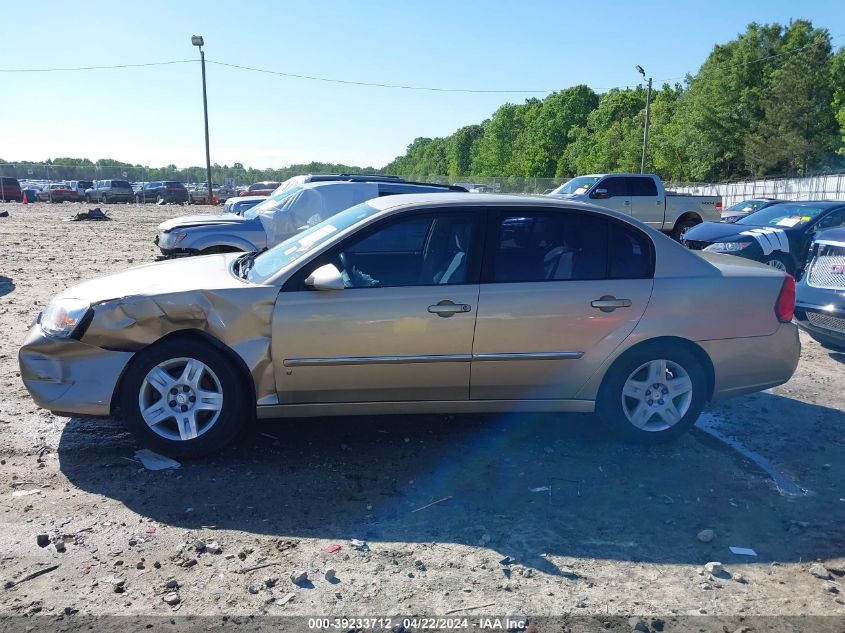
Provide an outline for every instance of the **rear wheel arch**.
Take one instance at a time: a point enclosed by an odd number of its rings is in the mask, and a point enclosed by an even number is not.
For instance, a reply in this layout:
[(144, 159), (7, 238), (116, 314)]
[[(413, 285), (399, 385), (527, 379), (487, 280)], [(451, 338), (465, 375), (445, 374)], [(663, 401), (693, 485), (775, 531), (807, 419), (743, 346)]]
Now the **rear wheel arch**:
[(699, 214), (693, 211), (687, 211), (677, 218), (671, 231), (672, 234), (675, 239), (682, 237), (682, 232), (685, 227), (690, 227), (694, 225), (702, 223), (703, 219)]
[[(252, 403), (253, 409), (257, 400), (254, 382), (250, 371), (243, 359), (232, 349), (213, 335), (201, 330), (187, 329), (172, 332), (143, 348), (144, 350), (153, 347), (163, 346), (176, 341), (193, 341), (200, 345), (207, 345), (224, 354), (233, 365), (249, 397), (248, 401)], [(119, 409), (120, 401), (120, 396), (127, 373), (133, 365), (137, 357), (137, 353), (143, 350), (138, 350), (131, 360), (127, 363), (115, 384), (111, 400), (111, 410), (113, 414)]]
[(700, 346), (691, 340), (672, 336), (665, 336), (647, 339), (632, 346), (615, 358), (605, 373), (598, 391), (600, 395), (612, 368), (619, 363), (623, 362), (632, 355), (651, 348), (658, 349), (673, 349), (681, 348), (692, 354), (701, 365), (704, 370), (707, 381), (706, 400), (711, 401), (715, 386), (715, 368), (707, 352)]

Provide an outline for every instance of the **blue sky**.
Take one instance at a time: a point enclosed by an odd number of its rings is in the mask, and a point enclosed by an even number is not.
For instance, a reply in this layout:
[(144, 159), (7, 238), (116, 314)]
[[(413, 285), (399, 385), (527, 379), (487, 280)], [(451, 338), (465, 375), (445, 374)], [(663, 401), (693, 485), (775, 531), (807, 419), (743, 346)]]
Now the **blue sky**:
[[(715, 44), (734, 38), (751, 21), (767, 23), (806, 17), (835, 35), (845, 35), (844, 0), (684, 1), (506, 2), (502, 1), (348, 2), (160, 2), (130, 3), (29, 1), (4, 3), (0, 68), (39, 68), (143, 63), (199, 57), (189, 38), (195, 33), (205, 36), (207, 59), (275, 70), (358, 81), (476, 89), (560, 89), (583, 82), (598, 90), (639, 83), (633, 64), (641, 64), (656, 80), (681, 77), (696, 70)], [(463, 125), (480, 122), (506, 101), (522, 102), (529, 94), (473, 94), (422, 92), (343, 85), (280, 77), (211, 65), (207, 68), (212, 162), (265, 168), (315, 160), (382, 167), (418, 136), (443, 136)], [(184, 166), (204, 164), (201, 84), (199, 64), (179, 64), (171, 66), (55, 73), (2, 73), (0, 159), (37, 160), (60, 156), (117, 159), (135, 163)], [(833, 46), (845, 46), (845, 37), (838, 37)]]

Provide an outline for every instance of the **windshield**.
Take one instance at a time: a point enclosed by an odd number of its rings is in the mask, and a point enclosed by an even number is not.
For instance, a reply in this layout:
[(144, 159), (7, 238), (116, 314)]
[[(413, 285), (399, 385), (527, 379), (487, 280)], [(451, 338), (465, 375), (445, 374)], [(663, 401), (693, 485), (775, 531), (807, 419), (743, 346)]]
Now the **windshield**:
[(261, 254), (255, 259), (254, 263), (247, 276), (248, 280), (255, 283), (263, 283), (269, 278), (299, 259), (309, 254), (337, 233), (346, 229), (379, 211), (365, 203), (361, 203), (345, 210), (318, 224), (298, 234), (293, 236)]
[(737, 224), (757, 226), (774, 226), (788, 228), (805, 225), (824, 212), (824, 208), (815, 206), (794, 204), (777, 204), (756, 212), (739, 220)]
[(261, 211), (273, 211), (281, 207), (284, 200), (301, 189), (303, 187), (295, 186), (281, 191), (278, 190), (269, 197), (245, 212), (242, 216), (248, 219), (256, 218)]
[(580, 195), (585, 193), (601, 178), (598, 176), (584, 176), (580, 177), (577, 177), (570, 180), (551, 192), (553, 194), (571, 194)]
[(759, 200), (744, 200), (729, 207), (726, 211), (743, 212), (753, 212), (769, 203), (767, 201)]

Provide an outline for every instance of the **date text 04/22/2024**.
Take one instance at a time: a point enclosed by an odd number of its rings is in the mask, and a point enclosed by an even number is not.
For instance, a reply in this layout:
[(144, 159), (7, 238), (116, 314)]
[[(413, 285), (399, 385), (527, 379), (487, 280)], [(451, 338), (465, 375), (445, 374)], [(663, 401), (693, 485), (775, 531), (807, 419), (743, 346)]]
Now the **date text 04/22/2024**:
[(477, 618), (457, 617), (453, 618), (445, 617), (415, 617), (402, 619), (385, 617), (335, 618), (308, 618), (308, 628), (315, 630), (342, 630), (346, 631), (352, 628), (370, 630), (390, 630), (399, 625), (405, 630), (458, 630), (462, 629), (485, 630), (523, 630), (527, 623), (522, 617), (498, 617)]

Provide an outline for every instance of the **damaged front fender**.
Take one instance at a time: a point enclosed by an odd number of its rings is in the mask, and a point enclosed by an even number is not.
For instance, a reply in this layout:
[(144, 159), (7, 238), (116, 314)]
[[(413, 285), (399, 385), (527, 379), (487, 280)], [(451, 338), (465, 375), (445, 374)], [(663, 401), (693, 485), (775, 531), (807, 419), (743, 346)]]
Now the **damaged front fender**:
[(274, 402), (276, 397), (275, 379), (271, 356), (271, 327), (273, 308), (280, 288), (274, 286), (249, 286), (232, 288), (188, 290), (158, 295), (130, 296), (93, 305), (95, 315), (80, 340), (85, 344), (111, 350), (136, 352), (176, 332), (190, 330), (205, 332), (225, 345), (242, 359), (254, 383), (257, 401)]

